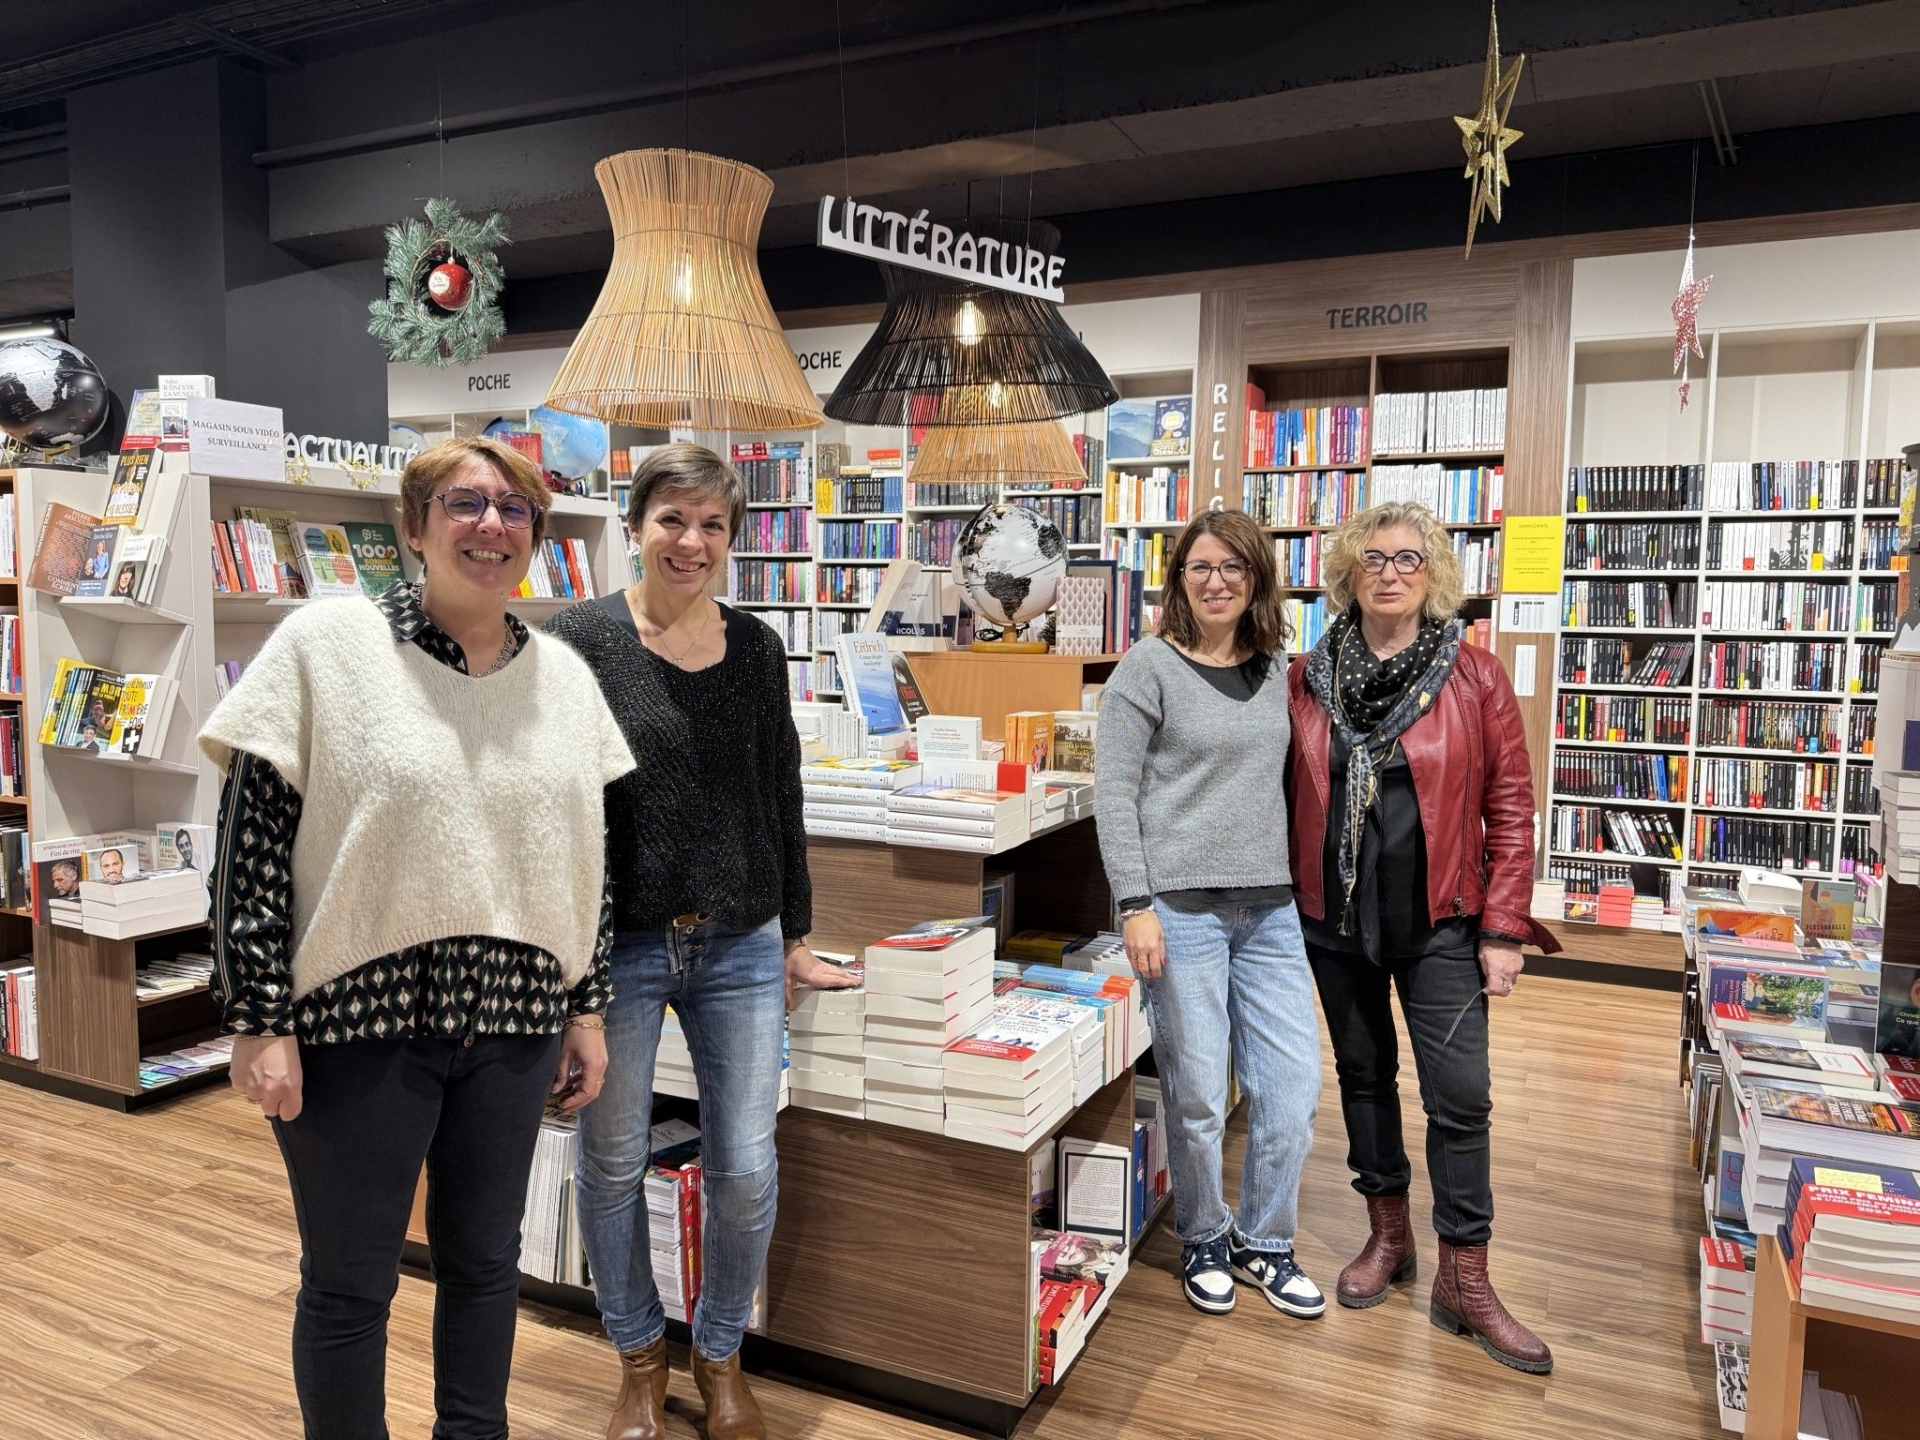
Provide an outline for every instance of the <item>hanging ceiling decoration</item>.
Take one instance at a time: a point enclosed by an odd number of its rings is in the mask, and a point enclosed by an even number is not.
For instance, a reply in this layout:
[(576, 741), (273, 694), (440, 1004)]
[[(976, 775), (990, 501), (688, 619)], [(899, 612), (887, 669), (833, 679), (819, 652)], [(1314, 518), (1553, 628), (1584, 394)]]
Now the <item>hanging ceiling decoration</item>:
[[(911, 470), (915, 483), (953, 483), (988, 484), (1015, 489), (1048, 489), (1064, 483), (1085, 480), (1085, 469), (1068, 433), (1056, 418), (1042, 421), (990, 424), (949, 425), (936, 422), (926, 430)], [(979, 408), (970, 402), (965, 408)]]
[(1502, 74), (1496, 6), (1490, 6), (1488, 43), (1481, 100), (1477, 113), (1471, 117), (1453, 117), (1461, 132), (1466, 158), (1465, 176), (1472, 181), (1465, 253), (1470, 257), (1477, 225), (1483, 213), (1499, 224), (1502, 217), (1502, 190), (1510, 184), (1505, 151), (1524, 135), (1506, 125), (1526, 56), (1519, 54)]
[(1705, 358), (1697, 332), (1699, 307), (1714, 277), (1710, 274), (1696, 280), (1694, 274), (1694, 236), (1691, 226), (1678, 291), (1670, 308), (1675, 327), (1673, 372), (1681, 377), (1678, 392), (1681, 410), (1687, 408), (1690, 396), (1690, 357)]
[(616, 249), (605, 285), (586, 323), (568, 351), (544, 403), (552, 408), (632, 425), (716, 431), (752, 431), (814, 428), (824, 419), (774, 315), (757, 267), (757, 238), (774, 185), (761, 171), (740, 163), (684, 149), (646, 149), (607, 156), (595, 168), (613, 223)]
[[(888, 426), (924, 421), (929, 402), (937, 407), (941, 426), (1026, 424), (1104, 408), (1119, 397), (1111, 381), (1050, 300), (890, 264), (881, 265), (888, 306), (873, 335), (851, 364), (825, 407), (826, 415), (849, 423)], [(974, 222), (969, 229), (1049, 253), (1057, 242), (1057, 229), (1042, 222)]]

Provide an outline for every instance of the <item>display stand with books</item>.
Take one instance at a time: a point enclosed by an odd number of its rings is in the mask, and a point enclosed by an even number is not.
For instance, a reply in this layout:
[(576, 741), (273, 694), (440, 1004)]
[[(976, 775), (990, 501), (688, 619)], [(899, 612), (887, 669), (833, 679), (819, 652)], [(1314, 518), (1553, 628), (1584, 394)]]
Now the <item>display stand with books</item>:
[[(363, 594), (419, 567), (398, 544), (398, 480), (313, 468), (300, 483), (193, 475), (161, 468), (143, 474), (124, 535), (110, 540), (103, 568), (93, 524), (115, 503), (108, 474), (28, 468), (10, 476), (20, 524), (19, 624), (23, 693), (16, 705), (0, 701), (0, 740), (13, 710), (22, 735), (21, 800), (31, 795), (31, 835), (48, 867), (63, 847), (125, 850), (158, 862), (162, 835), (186, 826), (195, 869), (211, 866), (220, 777), (197, 749), (196, 734), (220, 696), (289, 610), (335, 588)], [(178, 969), (206, 947), (204, 886), (182, 898), (158, 882), (73, 906), (49, 871), (39, 888), (39, 913), (31, 931), (39, 1060), (0, 1062), (0, 1075), (99, 1103), (130, 1109), (215, 1077), (221, 1066), (193, 1053), (218, 1027), (209, 986), (142, 985), (139, 975)], [(547, 555), (552, 588), (600, 591), (624, 574), (624, 542), (610, 504), (556, 496)], [(129, 557), (144, 567), (129, 579), (130, 594), (75, 594), (101, 568), (110, 588)], [(511, 604), (532, 625), (574, 600), (528, 597)], [(0, 794), (0, 858), (8, 814), (27, 808)], [(276, 539), (311, 546), (307, 559), (276, 546)]]

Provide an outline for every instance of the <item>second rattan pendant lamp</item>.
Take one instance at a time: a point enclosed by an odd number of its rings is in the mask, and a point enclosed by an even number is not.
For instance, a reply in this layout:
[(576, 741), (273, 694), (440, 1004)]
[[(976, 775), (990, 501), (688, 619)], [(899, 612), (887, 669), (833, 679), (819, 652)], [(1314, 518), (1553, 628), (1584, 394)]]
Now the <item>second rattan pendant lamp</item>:
[[(1109, 378), (1051, 301), (897, 266), (881, 265), (888, 304), (874, 334), (853, 361), (825, 407), (826, 415), (853, 424), (892, 426), (924, 421), (929, 403), (938, 410), (937, 426), (1004, 425), (1054, 419), (1107, 407), (1119, 397)], [(1043, 222), (973, 222), (966, 227), (972, 232), (1048, 250), (1057, 247), (1058, 231)]]
[[(932, 424), (925, 432), (911, 470), (916, 484), (990, 484), (1004, 489), (1051, 489), (1065, 482), (1084, 478), (1084, 467), (1064, 426), (1056, 419), (1008, 423)], [(960, 408), (971, 410), (979, 407), (968, 403)]]
[(607, 280), (590, 316), (567, 353), (545, 401), (552, 408), (638, 426), (716, 431), (763, 431), (816, 428), (824, 418), (773, 313), (757, 267), (757, 241), (774, 185), (764, 173), (742, 163), (683, 149), (643, 149), (606, 157), (594, 167), (612, 219), (615, 249)]

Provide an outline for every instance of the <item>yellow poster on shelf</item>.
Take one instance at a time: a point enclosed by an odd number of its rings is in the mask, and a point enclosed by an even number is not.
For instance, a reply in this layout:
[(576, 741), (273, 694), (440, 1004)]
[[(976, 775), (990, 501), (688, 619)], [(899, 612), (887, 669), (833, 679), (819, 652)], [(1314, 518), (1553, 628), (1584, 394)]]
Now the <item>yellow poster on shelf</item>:
[(1559, 592), (1563, 570), (1565, 519), (1560, 516), (1508, 516), (1504, 523), (1505, 531), (1502, 544), (1502, 590), (1508, 592), (1534, 593)]

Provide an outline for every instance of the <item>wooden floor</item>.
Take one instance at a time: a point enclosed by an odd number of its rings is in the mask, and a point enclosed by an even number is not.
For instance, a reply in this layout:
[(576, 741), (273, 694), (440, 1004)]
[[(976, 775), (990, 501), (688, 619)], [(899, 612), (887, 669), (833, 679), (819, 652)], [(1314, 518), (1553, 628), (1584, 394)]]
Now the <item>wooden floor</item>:
[[(1676, 996), (1532, 976), (1495, 1012), (1495, 1280), (1512, 1308), (1554, 1346), (1559, 1370), (1546, 1379), (1512, 1373), (1427, 1323), (1424, 1302), (1434, 1244), (1422, 1224), (1422, 1283), (1375, 1309), (1291, 1322), (1244, 1291), (1236, 1314), (1202, 1318), (1178, 1297), (1170, 1226), (1155, 1234), (1062, 1390), (1042, 1393), (1017, 1433), (1033, 1440), (1211, 1440), (1296, 1435), (1325, 1440), (1594, 1440), (1718, 1436), (1707, 1351), (1697, 1343), (1698, 1192), (1685, 1179), (1685, 1135), (1675, 1083)], [(0, 1084), (0, 1435), (10, 1440), (283, 1440), (300, 1432), (286, 1357), (297, 1255), (284, 1177), (265, 1125), (228, 1091), (208, 1091), (130, 1118)], [(600, 1440), (617, 1372), (608, 1350), (583, 1322), (524, 1309), (512, 1385), (515, 1440)], [(1364, 1235), (1364, 1209), (1349, 1188), (1331, 1070), (1302, 1201), (1301, 1260), (1326, 1290)], [(815, 1440), (908, 1440), (947, 1432), (799, 1387), (759, 1383), (775, 1436)], [(429, 1285), (404, 1279), (393, 1317), (390, 1390), (395, 1440), (422, 1440), (430, 1432)], [(674, 1436), (698, 1436), (699, 1403), (689, 1379), (673, 1376)], [(1423, 1133), (1408, 1076), (1408, 1136)], [(1416, 1216), (1425, 1219), (1429, 1198), (1423, 1175), (1416, 1180)], [(1232, 1140), (1229, 1181), (1237, 1184), (1238, 1135)]]

